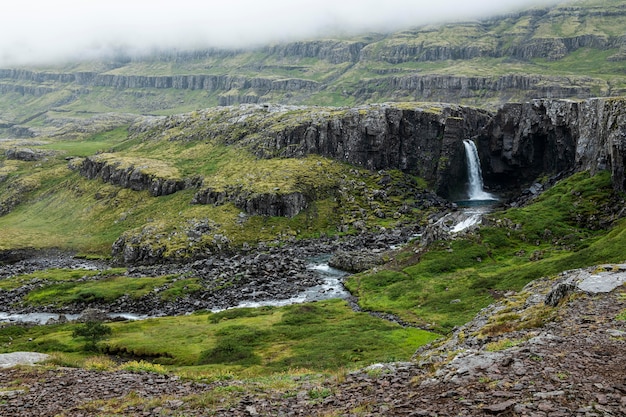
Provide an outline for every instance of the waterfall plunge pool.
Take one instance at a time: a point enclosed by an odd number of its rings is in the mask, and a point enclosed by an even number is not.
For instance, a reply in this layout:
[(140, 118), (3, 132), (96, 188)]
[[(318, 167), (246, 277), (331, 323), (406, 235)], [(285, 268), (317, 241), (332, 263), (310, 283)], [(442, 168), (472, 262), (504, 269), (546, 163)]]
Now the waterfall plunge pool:
[(484, 190), (484, 185), (478, 152), (474, 142), (470, 140), (464, 140), (463, 142), (466, 154), (467, 170), (468, 181), (467, 188), (467, 195), (468, 199), (455, 202), (461, 210), (462, 215), (458, 216), (457, 222), (451, 227), (450, 232), (455, 233), (463, 231), (481, 222), (483, 215), (490, 212), (499, 200), (497, 196)]

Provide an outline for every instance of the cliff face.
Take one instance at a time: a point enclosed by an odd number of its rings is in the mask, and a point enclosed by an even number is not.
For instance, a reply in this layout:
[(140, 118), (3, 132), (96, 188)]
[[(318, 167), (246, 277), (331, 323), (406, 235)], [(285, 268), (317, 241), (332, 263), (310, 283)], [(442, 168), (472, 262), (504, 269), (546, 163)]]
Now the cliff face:
[(192, 115), (174, 116), (156, 121), (152, 119), (130, 128), (134, 135), (174, 135), (173, 140), (202, 140), (208, 136), (236, 146), (243, 146), (260, 158), (299, 158), (313, 153), (373, 170), (397, 169), (423, 178), (442, 195), (447, 196), (459, 190), (458, 178), (465, 176), (465, 161), (462, 139), (478, 137), (493, 115), (485, 110), (453, 105), (409, 103), (397, 105), (375, 105), (346, 109), (328, 108), (304, 108), (249, 106), (206, 110), (198, 115), (196, 121), (191, 121)]
[[(581, 170), (611, 170), (616, 189), (625, 190), (626, 137), (626, 99), (592, 99), (581, 101), (543, 99), (505, 105), (495, 113), (463, 106), (412, 103), (376, 105), (345, 109), (270, 107), (257, 105), (205, 110), (195, 116), (181, 115), (158, 119), (147, 119), (131, 128), (132, 135), (164, 135), (172, 140), (205, 140), (207, 136), (231, 145), (244, 147), (260, 158), (298, 158), (313, 153), (374, 170), (397, 169), (425, 179), (442, 197), (457, 198), (464, 191), (467, 174), (463, 139), (472, 139), (477, 144), (486, 185), (491, 189), (514, 190), (540, 178), (567, 174)], [(224, 199), (233, 201), (235, 194), (215, 194), (211, 189), (197, 195), (198, 203), (213, 204)], [(282, 202), (274, 201), (262, 205), (279, 207), (274, 211), (291, 216), (306, 205), (301, 204), (293, 211), (282, 209)]]
[(536, 100), (522, 104), (509, 104), (502, 107), (497, 113), (479, 140), (479, 147), (483, 161), (483, 171), (487, 182), (517, 184), (530, 181), (541, 175), (553, 175), (562, 172), (588, 170), (594, 173), (600, 170), (610, 170), (615, 188), (621, 191), (626, 189), (624, 171), (626, 152), (626, 99), (604, 99), (600, 98), (583, 101), (551, 100)]
[(190, 178), (186, 179), (174, 178), (164, 178), (151, 172), (147, 172), (141, 167), (133, 165), (121, 164), (116, 161), (108, 161), (95, 156), (86, 158), (77, 166), (70, 164), (70, 167), (79, 170), (80, 174), (89, 179), (94, 179), (99, 178), (103, 181), (117, 185), (123, 188), (128, 188), (137, 191), (148, 190), (152, 196), (158, 197), (159, 196), (169, 195), (188, 188), (196, 188), (201, 182), (202, 178)]
[(483, 172), (488, 182), (495, 182), (510, 185), (518, 184), (530, 181), (543, 174), (552, 174), (573, 169), (575, 165), (576, 145), (578, 134), (577, 120), (579, 106), (577, 102), (538, 100), (522, 104), (507, 104), (499, 110), (479, 142), (479, 152), (487, 163)]
[(620, 191), (626, 191), (625, 167), (626, 163), (626, 99), (600, 99), (598, 100), (590, 100), (581, 104), (578, 122), (579, 127), (576, 153), (576, 165), (578, 169), (588, 169), (592, 172), (604, 169), (610, 169), (612, 174), (613, 182), (616, 189)]
[(594, 173), (600, 170), (610, 170), (616, 190), (625, 190), (626, 142), (626, 99), (597, 98), (581, 101), (543, 99), (505, 105), (494, 114), (467, 107), (447, 105), (434, 110), (416, 107), (411, 109), (391, 106), (373, 106), (347, 111), (343, 117), (311, 120), (252, 143), (252, 148), (259, 157), (279, 156), (294, 157), (315, 153), (363, 166), (373, 170), (395, 168), (421, 177), (430, 182), (441, 196), (454, 196), (460, 192), (466, 179), (466, 166), (462, 139), (473, 139), (477, 143), (486, 184), (492, 187), (519, 187), (544, 176), (552, 176), (584, 170)]

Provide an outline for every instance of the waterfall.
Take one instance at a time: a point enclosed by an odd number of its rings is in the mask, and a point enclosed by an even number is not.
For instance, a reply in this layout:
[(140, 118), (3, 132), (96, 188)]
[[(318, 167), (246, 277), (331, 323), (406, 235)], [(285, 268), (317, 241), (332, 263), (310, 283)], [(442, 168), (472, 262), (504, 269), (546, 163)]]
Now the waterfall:
[(496, 200), (496, 197), (489, 193), (483, 190), (483, 181), (479, 158), (477, 149), (473, 141), (469, 140), (464, 140), (468, 170), (468, 175), (469, 183), (468, 192), (469, 200)]

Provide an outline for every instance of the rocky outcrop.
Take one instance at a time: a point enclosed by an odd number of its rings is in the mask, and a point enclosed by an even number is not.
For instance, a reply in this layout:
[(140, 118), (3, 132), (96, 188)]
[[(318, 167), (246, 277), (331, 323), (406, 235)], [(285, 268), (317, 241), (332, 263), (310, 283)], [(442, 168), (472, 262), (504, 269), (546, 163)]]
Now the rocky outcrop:
[(137, 191), (148, 190), (152, 196), (158, 197), (171, 194), (189, 188), (198, 186), (201, 182), (201, 178), (194, 178), (188, 179), (159, 177), (158, 175), (148, 172), (143, 167), (132, 164), (125, 164), (115, 161), (111, 161), (94, 156), (85, 158), (78, 167), (80, 174), (89, 179), (101, 178), (102, 180), (119, 186)]
[[(202, 90), (215, 91), (219, 90), (228, 91), (234, 89), (252, 89), (290, 91), (313, 90), (319, 87), (319, 83), (315, 81), (293, 78), (268, 78), (222, 75), (170, 75), (160, 76), (101, 74), (93, 72), (59, 73), (19, 69), (0, 69), (0, 78), (37, 83), (55, 82), (66, 84), (71, 83), (84, 86), (109, 87), (119, 89), (151, 88), (162, 89)], [(56, 90), (45, 87), (31, 87), (8, 84), (0, 84), (0, 93), (4, 89), (25, 94), (42, 95)], [(28, 88), (36, 88), (39, 90), (28, 90)]]
[(365, 271), (385, 263), (385, 259), (382, 253), (376, 252), (369, 250), (363, 250), (351, 251), (337, 250), (331, 257), (329, 261), (329, 266), (351, 273), (357, 273)]
[(35, 161), (43, 159), (53, 155), (53, 152), (39, 150), (35, 150), (28, 148), (12, 148), (5, 151), (5, 155), (7, 159), (11, 159), (25, 161)]
[(461, 139), (477, 136), (483, 126), (492, 118), (490, 112), (459, 106), (434, 104), (426, 109), (417, 104), (411, 106), (380, 105), (360, 107), (329, 115), (312, 111), (310, 116), (271, 135), (265, 135), (248, 145), (258, 157), (299, 157), (309, 154), (319, 154), (373, 170), (398, 169), (422, 177), (432, 184), (443, 195), (450, 194), (451, 172), (458, 172), (458, 164), (463, 163)]
[(578, 134), (576, 150), (576, 168), (593, 172), (606, 169), (611, 170), (614, 187), (620, 191), (626, 191), (626, 99), (600, 99), (581, 102), (578, 123)]
[[(355, 94), (362, 98), (366, 98), (385, 88), (390, 88), (394, 95), (402, 98), (409, 97), (414, 100), (424, 100), (454, 102), (460, 99), (470, 99), (483, 100), (490, 97), (496, 98), (504, 95), (524, 100), (528, 100), (538, 97), (548, 97), (554, 99), (571, 97), (586, 98), (592, 97), (592, 92), (588, 78), (578, 77), (563, 78), (538, 75), (516, 75), (490, 76), (484, 77), (476, 76), (430, 75), (412, 74), (411, 75), (393, 76), (384, 79), (366, 80), (361, 82)], [(604, 86), (606, 93), (608, 93), (608, 86)]]
[(483, 164), (483, 173), (487, 182), (505, 184), (517, 184), (527, 182), (542, 175), (550, 175), (562, 172), (587, 170), (594, 173), (600, 170), (611, 170), (615, 190), (623, 191), (626, 187), (625, 167), (626, 163), (626, 116), (626, 99), (597, 98), (584, 101), (554, 100), (536, 100), (521, 104), (507, 104), (499, 110), (479, 140), (479, 150)]
[[(171, 140), (204, 140), (209, 136), (230, 145), (242, 146), (260, 158), (299, 158), (314, 153), (376, 171), (390, 169), (397, 169), (424, 179), (442, 196), (453, 198), (463, 193), (467, 176), (463, 139), (472, 139), (478, 147), (485, 184), (491, 189), (514, 190), (529, 186), (540, 178), (559, 178), (576, 171), (588, 170), (592, 173), (602, 170), (611, 170), (616, 190), (625, 189), (626, 151), (626, 99), (598, 98), (578, 101), (542, 99), (504, 105), (495, 113), (458, 105), (408, 103), (372, 105), (353, 108), (284, 107), (264, 105), (252, 105), (221, 109), (210, 109), (194, 115), (181, 115), (164, 118), (148, 118), (130, 129), (132, 137), (150, 137), (171, 132)], [(218, 204), (229, 201), (250, 213), (279, 213), (289, 216), (306, 208), (306, 190), (300, 190), (304, 196), (278, 194), (243, 195), (240, 190), (215, 190), (210, 187), (196, 194), (196, 202), (202, 204)]]
[(482, 157), (484, 169), (483, 174), (488, 182), (510, 185), (518, 185), (536, 178), (540, 175), (573, 169), (575, 165), (576, 152), (578, 104), (574, 102), (564, 101), (537, 100), (532, 102), (520, 104), (507, 104), (499, 110), (487, 130), (487, 134), (478, 141), (479, 153)]
[(191, 204), (203, 204), (220, 205), (230, 202), (249, 215), (276, 216), (291, 217), (295, 216), (308, 207), (309, 202), (303, 193), (299, 192), (283, 193), (276, 192), (270, 193), (254, 193), (233, 188), (223, 191), (217, 191), (210, 188), (206, 188), (196, 193)]
[(361, 50), (368, 44), (364, 42), (352, 41), (324, 40), (316, 41), (303, 41), (277, 45), (272, 46), (265, 49), (267, 53), (281, 57), (298, 58), (315, 58), (324, 60), (334, 64), (338, 64), (346, 62), (357, 62), (360, 58)]

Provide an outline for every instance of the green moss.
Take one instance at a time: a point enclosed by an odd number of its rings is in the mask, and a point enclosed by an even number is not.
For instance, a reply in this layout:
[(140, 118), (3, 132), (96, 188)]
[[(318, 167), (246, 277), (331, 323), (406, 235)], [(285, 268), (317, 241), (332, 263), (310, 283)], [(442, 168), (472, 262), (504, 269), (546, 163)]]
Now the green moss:
[(394, 313), (408, 321), (431, 326), (443, 332), (466, 322), (481, 309), (493, 301), (492, 291), (519, 290), (531, 280), (570, 269), (602, 263), (621, 262), (623, 257), (622, 245), (626, 243), (626, 224), (623, 220), (612, 224), (608, 230), (603, 227), (610, 224), (610, 206), (624, 197), (614, 194), (609, 174), (605, 172), (591, 177), (586, 173), (579, 173), (562, 182), (541, 196), (535, 203), (520, 209), (514, 209), (492, 215), (491, 226), (484, 226), (476, 233), (462, 239), (434, 244), (416, 261), (415, 246), (405, 248), (406, 256), (396, 256), (396, 260), (406, 259), (405, 264), (395, 264), (394, 269), (362, 274), (350, 277), (347, 281), (348, 288), (359, 297), (360, 303), (366, 309)]
[[(228, 372), (234, 375), (266, 375), (283, 372), (296, 368), (305, 368), (318, 371), (333, 369), (359, 367), (376, 362), (392, 360), (408, 360), (416, 348), (436, 338), (434, 334), (383, 321), (364, 313), (354, 313), (344, 301), (333, 300), (289, 307), (235, 310), (213, 314), (209, 313), (177, 317), (169, 317), (131, 322), (111, 323), (112, 333), (101, 345), (104, 350), (112, 354), (129, 355), (165, 365), (187, 375), (209, 372)], [(53, 326), (20, 327), (12, 326), (0, 330), (0, 352), (39, 347), (40, 351), (81, 352), (82, 346), (70, 336), (76, 325), (57, 325)], [(297, 318), (302, 314), (306, 316), (304, 320)], [(6, 343), (12, 337), (11, 346)]]

